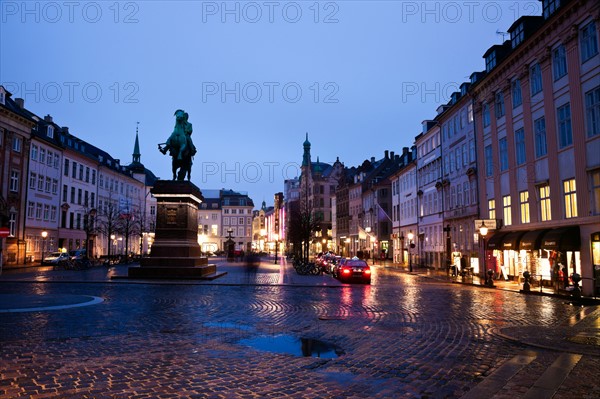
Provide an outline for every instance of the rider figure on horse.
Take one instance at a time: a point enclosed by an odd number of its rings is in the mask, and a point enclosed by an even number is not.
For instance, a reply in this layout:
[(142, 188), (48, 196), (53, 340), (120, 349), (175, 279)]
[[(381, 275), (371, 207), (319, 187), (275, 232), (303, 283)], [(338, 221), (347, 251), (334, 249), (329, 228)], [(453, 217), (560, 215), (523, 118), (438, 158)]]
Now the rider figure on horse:
[(196, 149), (191, 138), (192, 130), (192, 124), (188, 121), (189, 115), (181, 109), (175, 111), (176, 123), (173, 132), (166, 142), (163, 148), (159, 143), (159, 149), (164, 155), (168, 150), (172, 160), (173, 180), (184, 181), (186, 173), (189, 181), (191, 177), (191, 172), (192, 158), (196, 153)]

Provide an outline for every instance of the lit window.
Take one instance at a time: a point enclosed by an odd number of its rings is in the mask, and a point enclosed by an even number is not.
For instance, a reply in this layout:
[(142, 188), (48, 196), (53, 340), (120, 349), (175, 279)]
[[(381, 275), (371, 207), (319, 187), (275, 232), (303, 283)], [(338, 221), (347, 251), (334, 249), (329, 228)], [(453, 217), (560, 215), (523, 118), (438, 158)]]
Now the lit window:
[(548, 221), (552, 219), (551, 216), (550, 188), (548, 184), (541, 186), (540, 185), (539, 190), (540, 207), (541, 219), (543, 221)]
[(575, 179), (570, 179), (563, 182), (564, 193), (565, 203), (565, 218), (571, 218), (578, 216), (577, 206), (576, 185)]
[(491, 199), (487, 201), (489, 202), (488, 203), (489, 219), (496, 219), (495, 200), (493, 199)]
[(16, 223), (17, 213), (13, 211), (9, 213), (9, 237), (14, 237), (16, 234)]
[(529, 197), (529, 195), (528, 191), (523, 191), (519, 193), (520, 200), (521, 222), (522, 224), (529, 223), (530, 223)]
[(503, 197), (503, 207), (504, 225), (508, 226), (512, 225), (511, 206), (511, 199), (510, 195)]
[(572, 130), (571, 125), (571, 115), (570, 104), (568, 103), (557, 109), (558, 126), (559, 142), (559, 148), (564, 148), (573, 144)]
[(587, 133), (588, 137), (592, 137), (600, 134), (600, 86), (599, 86), (585, 94), (586, 119), (587, 123)]

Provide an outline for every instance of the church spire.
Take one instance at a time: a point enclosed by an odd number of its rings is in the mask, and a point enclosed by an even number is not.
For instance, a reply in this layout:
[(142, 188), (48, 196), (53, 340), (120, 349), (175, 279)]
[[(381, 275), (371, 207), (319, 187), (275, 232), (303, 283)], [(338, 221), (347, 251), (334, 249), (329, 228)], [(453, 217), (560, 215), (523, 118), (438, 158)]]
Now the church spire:
[(132, 159), (133, 163), (140, 163), (141, 156), (139, 146), (138, 130), (140, 121), (135, 123), (137, 123), (136, 130), (136, 136), (135, 140), (134, 149), (132, 156)]
[(310, 167), (311, 161), (310, 154), (310, 150), (311, 144), (308, 139), (308, 133), (306, 133), (306, 139), (304, 143), (303, 144), (304, 151), (303, 158), (302, 166), (306, 166)]

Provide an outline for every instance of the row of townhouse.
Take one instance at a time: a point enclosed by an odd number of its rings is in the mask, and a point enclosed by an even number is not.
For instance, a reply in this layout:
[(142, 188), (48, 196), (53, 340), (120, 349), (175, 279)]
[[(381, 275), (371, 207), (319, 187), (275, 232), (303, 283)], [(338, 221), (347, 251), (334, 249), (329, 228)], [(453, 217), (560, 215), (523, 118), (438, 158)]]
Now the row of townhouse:
[[(388, 153), (380, 160), (371, 159), (356, 167), (348, 168), (338, 161), (332, 165), (310, 161), (310, 143), (306, 138), (299, 188), (289, 193), (299, 196), (292, 203), (306, 204), (324, 224), (313, 237), (312, 253), (329, 248), (347, 256), (382, 256), (404, 265), (413, 264), (450, 270), (451, 264), (478, 273), (491, 268), (499, 277), (519, 279), (526, 270), (543, 282), (555, 282), (563, 275), (581, 274), (584, 294), (600, 293), (600, 56), (599, 52), (600, 4), (592, 1), (542, 0), (543, 16), (522, 16), (508, 29), (511, 39), (500, 45), (492, 46), (484, 55), (486, 70), (472, 74), (451, 97), (448, 103), (440, 106), (434, 119), (425, 121), (411, 148), (404, 148), (401, 156)], [(327, 234), (325, 245), (318, 244)]]
[(69, 133), (68, 128), (57, 125), (49, 115), (41, 118), (26, 109), (22, 99), (12, 99), (10, 94), (0, 85), (0, 164), (2, 180), (0, 187), (0, 214), (2, 225), (8, 227), (8, 237), (2, 240), (2, 261), (9, 266), (37, 262), (47, 253), (57, 251), (66, 251), (85, 248), (91, 257), (113, 253), (128, 254), (148, 253), (151, 244), (156, 204), (149, 191), (157, 178), (140, 163), (139, 142), (136, 134), (132, 164), (125, 166), (104, 151)]
[[(423, 122), (423, 132), (415, 138), (417, 158), (392, 177), (395, 260), (403, 264), (408, 259), (430, 267), (472, 267), (475, 272), (492, 269), (502, 278), (520, 279), (527, 270), (538, 280), (555, 281), (563, 275), (581, 274), (584, 293), (600, 292), (600, 58), (598, 47), (600, 6), (592, 1), (549, 1), (543, 0), (543, 16), (520, 17), (509, 29), (511, 40), (491, 47), (484, 55), (486, 70), (472, 74), (469, 82), (463, 83), (447, 104), (439, 107), (435, 119)], [(486, 236), (479, 233), (482, 226), (491, 228)], [(410, 233), (413, 246), (405, 245)]]
[(245, 193), (227, 189), (214, 190), (208, 189), (203, 191), (204, 200), (198, 211), (199, 242), (201, 249), (204, 253), (213, 253), (226, 250), (226, 240), (231, 239), (234, 243), (234, 250), (248, 252), (252, 250), (254, 245), (253, 234), (253, 215), (254, 201)]

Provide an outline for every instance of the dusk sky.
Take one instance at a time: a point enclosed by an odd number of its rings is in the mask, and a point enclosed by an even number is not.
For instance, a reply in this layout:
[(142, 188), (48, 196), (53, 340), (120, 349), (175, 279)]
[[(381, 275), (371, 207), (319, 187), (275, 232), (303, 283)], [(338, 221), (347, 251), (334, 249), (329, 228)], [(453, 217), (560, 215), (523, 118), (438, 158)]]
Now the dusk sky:
[(202, 189), (228, 188), (248, 192), (258, 208), (263, 200), (272, 205), (274, 192), (283, 191), (283, 179), (299, 176), (303, 142), (308, 131), (313, 161), (334, 162), (337, 156), (347, 166), (355, 165), (372, 156), (381, 157), (385, 150), (400, 152), (421, 132), (421, 121), (435, 117), (435, 111), (472, 72), (484, 70), (483, 53), (492, 45), (502, 43), (502, 33), (521, 15), (541, 15), (540, 1), (461, 2), (345, 1), (254, 2), (156, 1), (118, 2), (0, 2), (0, 83), (16, 97), (23, 97), (27, 108), (41, 117), (49, 113), (60, 126), (68, 126), (71, 133), (130, 164), (138, 120), (142, 162), (158, 176), (170, 179), (170, 159), (159, 152), (156, 145), (165, 141), (173, 130), (175, 109), (187, 110), (194, 128), (193, 139), (198, 150), (192, 171), (192, 181)]

